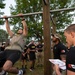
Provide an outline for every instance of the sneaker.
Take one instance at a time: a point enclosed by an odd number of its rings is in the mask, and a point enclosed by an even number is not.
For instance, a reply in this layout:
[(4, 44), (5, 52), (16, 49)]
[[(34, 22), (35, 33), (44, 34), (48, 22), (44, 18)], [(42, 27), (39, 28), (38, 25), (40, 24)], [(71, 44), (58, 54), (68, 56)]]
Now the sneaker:
[(8, 75), (8, 72), (6, 72), (6, 75)]
[(24, 75), (26, 73), (26, 69), (25, 68), (21, 68), (21, 69), (23, 72)]
[(1, 74), (4, 75), (8, 75), (8, 72), (3, 73), (5, 74)]
[(19, 74), (17, 75), (23, 75), (23, 71), (21, 70), (19, 70)]
[(8, 72), (5, 72), (4, 69), (1, 73), (0, 71), (0, 75), (8, 75)]

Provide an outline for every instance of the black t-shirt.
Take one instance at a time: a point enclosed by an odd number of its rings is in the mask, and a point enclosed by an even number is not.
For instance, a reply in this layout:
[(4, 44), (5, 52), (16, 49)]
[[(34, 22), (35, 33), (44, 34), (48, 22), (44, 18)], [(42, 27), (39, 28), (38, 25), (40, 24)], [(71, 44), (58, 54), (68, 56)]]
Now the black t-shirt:
[(64, 45), (60, 42), (54, 46), (53, 49), (54, 59), (61, 59), (60, 56), (60, 55), (64, 54), (64, 56), (67, 52), (65, 45)]
[(75, 47), (71, 47), (67, 54), (66, 61), (66, 66), (67, 70), (69, 70), (75, 72)]
[(30, 53), (35, 53), (35, 52), (36, 50), (36, 46), (33, 44), (31, 44), (27, 47), (31, 50), (35, 50), (35, 51), (30, 51)]
[(42, 44), (38, 44), (36, 47), (38, 48), (38, 52), (42, 52), (42, 49), (43, 45)]

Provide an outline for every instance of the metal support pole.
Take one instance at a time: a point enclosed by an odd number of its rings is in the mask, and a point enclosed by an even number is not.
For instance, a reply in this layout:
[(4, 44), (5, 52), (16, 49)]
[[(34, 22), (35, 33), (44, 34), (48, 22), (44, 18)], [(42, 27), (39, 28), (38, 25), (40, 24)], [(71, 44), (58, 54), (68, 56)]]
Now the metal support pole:
[[(66, 8), (53, 10), (50, 10), (50, 13), (58, 12), (65, 11), (75, 10), (75, 7), (71, 7), (73, 8)], [(43, 12), (41, 10), (40, 12), (36, 12), (23, 14), (23, 16), (28, 16), (33, 15), (42, 14)], [(7, 16), (7, 18), (11, 18), (20, 17), (17, 15), (10, 15), (12, 16)], [(0, 17), (0, 19), (3, 19), (3, 17)]]

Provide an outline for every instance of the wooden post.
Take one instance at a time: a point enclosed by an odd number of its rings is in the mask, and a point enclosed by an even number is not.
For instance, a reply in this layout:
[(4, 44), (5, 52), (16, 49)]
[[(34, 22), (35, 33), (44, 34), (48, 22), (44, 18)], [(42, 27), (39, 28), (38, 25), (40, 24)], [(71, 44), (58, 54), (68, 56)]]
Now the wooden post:
[[(51, 33), (50, 18), (50, 10), (49, 6), (50, 8), (49, 4), (49, 0), (44, 0), (43, 0), (43, 23), (44, 31), (43, 29), (44, 37), (44, 75), (52, 75), (52, 67), (50, 61), (49, 63), (49, 59), (51, 58), (51, 35), (50, 37)], [(45, 1), (47, 2), (45, 3), (44, 1)]]
[(56, 18), (53, 18), (54, 24), (52, 24), (52, 33), (55, 34), (56, 32)]

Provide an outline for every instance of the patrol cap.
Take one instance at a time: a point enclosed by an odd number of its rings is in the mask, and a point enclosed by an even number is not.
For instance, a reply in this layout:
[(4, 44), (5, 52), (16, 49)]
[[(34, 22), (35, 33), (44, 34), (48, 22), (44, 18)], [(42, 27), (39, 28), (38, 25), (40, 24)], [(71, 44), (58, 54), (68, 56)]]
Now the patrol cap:
[(61, 39), (61, 36), (60, 35), (56, 33), (57, 34), (51, 34), (51, 38), (56, 37), (54, 38)]

